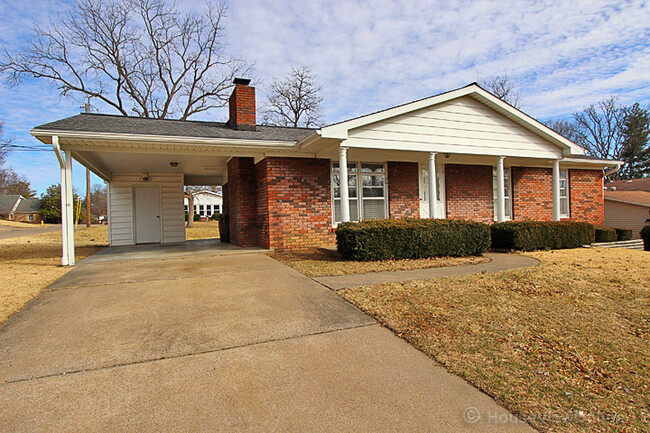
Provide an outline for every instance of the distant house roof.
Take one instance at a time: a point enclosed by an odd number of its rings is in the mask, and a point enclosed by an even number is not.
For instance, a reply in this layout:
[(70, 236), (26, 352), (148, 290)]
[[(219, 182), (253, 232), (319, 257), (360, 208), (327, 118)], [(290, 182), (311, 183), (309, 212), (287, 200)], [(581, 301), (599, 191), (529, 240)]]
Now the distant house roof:
[(0, 212), (3, 213), (8, 213), (12, 211), (16, 203), (16, 202), (20, 197), (20, 195), (0, 195)]
[(36, 213), (40, 211), (43, 206), (42, 201), (36, 198), (24, 198), (20, 203), (15, 213)]
[[(25, 198), (18, 195), (0, 195), (0, 213), (9, 213), (13, 211), (16, 213), (37, 213), (42, 207), (42, 202), (40, 199), (32, 198)], [(20, 199), (21, 199), (18, 207), (14, 210), (16, 203)]]
[(650, 207), (650, 192), (644, 191), (611, 191), (607, 190), (605, 193), (605, 200), (608, 200), (636, 205)]
[(650, 191), (650, 177), (647, 178), (630, 180), (620, 180), (609, 183), (605, 185), (608, 191), (615, 187), (617, 191)]
[(232, 129), (227, 123), (207, 121), (201, 121), (158, 119), (89, 113), (80, 114), (38, 126), (33, 131), (61, 131), (151, 135), (168, 136), (254, 140), (290, 141), (296, 142), (313, 133), (315, 129), (257, 125), (255, 131)]

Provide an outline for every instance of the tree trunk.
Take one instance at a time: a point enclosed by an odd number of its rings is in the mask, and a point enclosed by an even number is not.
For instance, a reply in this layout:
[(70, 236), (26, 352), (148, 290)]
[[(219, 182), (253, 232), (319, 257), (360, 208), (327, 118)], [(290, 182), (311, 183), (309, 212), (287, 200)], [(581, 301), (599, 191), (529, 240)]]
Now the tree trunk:
[(186, 228), (192, 228), (194, 225), (194, 199), (193, 194), (189, 194), (187, 195), (188, 199), (188, 209), (187, 224)]

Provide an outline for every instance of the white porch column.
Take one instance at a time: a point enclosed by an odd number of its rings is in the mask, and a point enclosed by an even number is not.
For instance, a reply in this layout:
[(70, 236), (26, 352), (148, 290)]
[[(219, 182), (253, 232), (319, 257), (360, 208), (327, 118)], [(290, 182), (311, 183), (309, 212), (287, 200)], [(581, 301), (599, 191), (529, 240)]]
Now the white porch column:
[(348, 179), (347, 154), (348, 147), (340, 147), (339, 165), (340, 179), (340, 189), (341, 211), (341, 222), (349, 222), (350, 220), (349, 198)]
[(434, 219), (438, 217), (437, 212), (437, 187), (436, 176), (437, 178), (436, 169), (436, 152), (429, 152), (429, 173), (428, 180), (429, 202), (429, 216)]
[[(66, 214), (67, 256), (68, 266), (73, 266), (76, 264), (75, 255), (74, 232), (74, 203), (72, 179), (72, 155), (71, 151), (65, 151), (65, 187), (66, 202), (65, 211), (62, 205), (62, 218), (64, 213)], [(62, 186), (62, 195), (64, 190), (63, 185)]]
[(552, 180), (553, 200), (553, 221), (560, 221), (560, 171), (559, 160), (553, 160)]
[(500, 156), (502, 157), (498, 157), (496, 169), (497, 179), (497, 220), (499, 222), (505, 222), (505, 191), (504, 168), (504, 161), (505, 157)]
[(67, 190), (67, 181), (65, 156), (61, 153), (59, 145), (59, 140), (58, 136), (52, 136), (52, 143), (60, 163), (60, 174), (61, 178), (60, 183), (61, 205), (61, 229), (62, 249), (61, 266), (69, 266), (68, 241), (68, 222), (67, 224), (68, 215), (66, 211), (68, 207), (67, 206), (68, 199)]

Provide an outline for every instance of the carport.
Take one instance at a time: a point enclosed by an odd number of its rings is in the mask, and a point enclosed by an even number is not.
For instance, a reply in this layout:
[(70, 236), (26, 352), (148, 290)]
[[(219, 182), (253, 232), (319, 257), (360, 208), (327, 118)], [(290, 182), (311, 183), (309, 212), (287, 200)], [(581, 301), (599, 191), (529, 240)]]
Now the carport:
[(109, 246), (185, 242), (185, 222), (183, 202), (184, 185), (225, 185), (228, 181), (228, 163), (231, 158), (246, 158), (256, 163), (268, 156), (299, 156), (300, 148), (296, 143), (313, 132), (303, 129), (257, 126), (250, 128), (238, 127), (236, 122), (214, 122), (166, 120), (83, 113), (79, 115), (42, 125), (31, 130), (32, 135), (42, 142), (53, 146), (61, 168), (62, 228), (63, 249), (62, 265), (75, 265), (72, 190), (72, 158), (88, 168), (108, 184), (108, 208)]

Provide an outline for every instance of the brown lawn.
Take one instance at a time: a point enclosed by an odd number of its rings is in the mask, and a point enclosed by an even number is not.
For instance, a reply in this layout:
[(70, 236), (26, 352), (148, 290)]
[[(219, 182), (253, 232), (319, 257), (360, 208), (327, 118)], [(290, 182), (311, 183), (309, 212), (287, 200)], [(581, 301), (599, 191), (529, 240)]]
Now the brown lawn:
[(577, 249), (571, 250), (529, 253), (543, 261), (541, 265), (526, 269), (479, 275), (354, 288), (338, 292), (345, 298), (384, 324), (452, 372), (461, 376), (542, 431), (549, 432), (646, 432), (650, 423), (650, 252), (604, 249)]
[[(4, 323), (11, 315), (18, 311), (30, 300), (37, 295), (48, 285), (72, 269), (68, 267), (61, 267), (61, 235), (59, 231), (49, 233), (30, 235), (0, 240), (0, 324)], [(107, 226), (94, 226), (90, 228), (80, 226), (75, 233), (76, 253), (78, 261), (101, 250), (107, 246)]]

